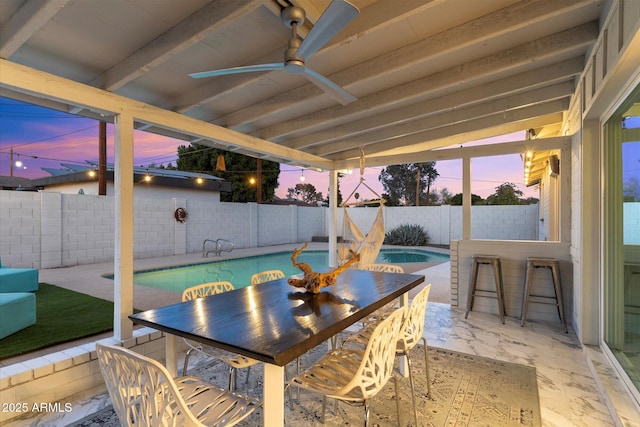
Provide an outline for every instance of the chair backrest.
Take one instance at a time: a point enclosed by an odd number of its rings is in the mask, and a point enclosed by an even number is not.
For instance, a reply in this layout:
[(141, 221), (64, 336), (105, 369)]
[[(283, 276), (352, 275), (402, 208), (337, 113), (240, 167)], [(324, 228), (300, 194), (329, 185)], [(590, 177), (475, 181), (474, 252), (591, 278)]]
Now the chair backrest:
[(400, 266), (395, 265), (391, 264), (370, 264), (366, 265), (362, 265), (357, 268), (370, 271), (382, 272), (399, 273), (404, 273), (404, 269)]
[(217, 282), (210, 282), (201, 284), (188, 288), (183, 291), (182, 297), (182, 301), (187, 301), (212, 295), (224, 292), (235, 289), (233, 284), (227, 281), (219, 281)]
[(280, 279), (285, 277), (284, 273), (280, 270), (267, 270), (252, 275), (251, 280), (251, 285), (255, 285), (274, 280)]
[(376, 326), (365, 348), (361, 364), (351, 381), (342, 390), (346, 393), (355, 388), (359, 388), (363, 398), (369, 398), (375, 396), (379, 390), (383, 388), (393, 373), (394, 362), (396, 353), (396, 344), (399, 338), (400, 330), (406, 310), (405, 306), (394, 311), (394, 312)]
[(204, 426), (191, 413), (166, 368), (156, 361), (121, 347), (109, 346), (97, 343), (96, 348), (101, 372), (104, 379), (116, 413), (122, 425), (127, 427), (194, 426)]
[(411, 350), (417, 344), (422, 337), (424, 329), (425, 318), (428, 299), (431, 287), (431, 284), (427, 284), (413, 299), (407, 311), (401, 330), (397, 351), (400, 352)]

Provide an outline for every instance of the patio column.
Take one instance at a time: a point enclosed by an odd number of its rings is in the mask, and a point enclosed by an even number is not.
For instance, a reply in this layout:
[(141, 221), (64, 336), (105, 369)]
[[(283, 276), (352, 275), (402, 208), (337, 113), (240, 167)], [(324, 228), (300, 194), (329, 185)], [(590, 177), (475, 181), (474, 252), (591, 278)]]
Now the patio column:
[(329, 183), (329, 213), (328, 224), (329, 228), (328, 232), (329, 252), (328, 262), (330, 267), (337, 267), (337, 192), (338, 174), (337, 170), (333, 169), (329, 171), (330, 182)]
[(124, 112), (115, 117), (115, 161), (114, 176), (115, 198), (115, 231), (114, 276), (114, 338), (124, 341), (132, 337), (133, 325), (127, 316), (133, 313), (133, 250), (134, 236), (133, 159), (133, 132), (134, 128), (133, 117), (130, 113)]
[(471, 240), (471, 159), (468, 155), (462, 158), (463, 164), (463, 210), (462, 214), (463, 234), (463, 240)]

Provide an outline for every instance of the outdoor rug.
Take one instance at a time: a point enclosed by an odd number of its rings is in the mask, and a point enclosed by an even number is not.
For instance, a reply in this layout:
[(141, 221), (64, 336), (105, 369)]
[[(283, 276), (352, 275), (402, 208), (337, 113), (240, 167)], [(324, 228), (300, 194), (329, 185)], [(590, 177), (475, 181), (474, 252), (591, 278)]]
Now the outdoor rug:
[[(411, 352), (415, 384), (419, 426), (449, 427), (476, 426), (499, 427), (523, 426), (540, 427), (541, 421), (535, 368), (432, 347), (429, 351), (432, 396), (428, 399), (422, 347), (417, 347)], [(285, 418), (287, 426), (321, 426), (321, 396), (302, 390), (299, 403), (295, 400), (292, 411), (289, 406), (289, 399), (285, 395)], [(389, 382), (378, 396), (370, 400), (370, 426), (398, 426), (393, 383)], [(339, 402), (334, 415), (334, 404), (328, 399), (326, 418), (324, 426), (359, 426), (363, 424), (363, 407)], [(200, 376), (224, 387), (228, 380), (228, 367), (215, 360), (193, 369), (190, 374)], [(248, 382), (245, 382), (247, 369), (238, 370), (238, 389), (257, 398), (262, 399), (262, 368), (256, 365), (251, 371)], [(399, 380), (401, 416), (400, 426), (414, 426), (411, 401), (411, 392), (408, 377)], [(111, 406), (69, 426), (77, 427), (120, 426)], [(311, 363), (322, 355), (326, 348), (321, 346), (304, 356), (302, 360), (303, 366)], [(262, 425), (262, 412), (259, 408), (241, 426)]]

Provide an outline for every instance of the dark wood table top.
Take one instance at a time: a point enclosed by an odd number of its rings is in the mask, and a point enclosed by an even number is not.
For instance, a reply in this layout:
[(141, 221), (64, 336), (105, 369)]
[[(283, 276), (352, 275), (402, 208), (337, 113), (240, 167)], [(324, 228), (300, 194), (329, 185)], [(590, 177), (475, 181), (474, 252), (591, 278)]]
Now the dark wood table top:
[(388, 303), (399, 297), (424, 281), (423, 275), (373, 272), (351, 269), (339, 275), (336, 285), (323, 288), (319, 294), (310, 294), (288, 285), (286, 278), (194, 300), (137, 313), (129, 316), (134, 323), (144, 325), (171, 334), (184, 337), (268, 363), (283, 366)]

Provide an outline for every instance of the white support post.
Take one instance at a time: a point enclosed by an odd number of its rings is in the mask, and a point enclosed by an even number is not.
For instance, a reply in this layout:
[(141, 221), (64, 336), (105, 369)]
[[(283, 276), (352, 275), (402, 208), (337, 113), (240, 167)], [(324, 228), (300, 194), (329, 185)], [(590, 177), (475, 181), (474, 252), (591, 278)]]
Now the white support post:
[(264, 386), (263, 425), (266, 427), (284, 427), (284, 367), (279, 366), (267, 363), (264, 363)]
[(133, 205), (134, 201), (133, 194), (133, 116), (128, 113), (122, 113), (115, 118), (115, 170), (114, 174), (115, 188), (115, 242), (114, 265), (114, 337), (122, 342), (133, 337), (133, 325), (127, 316), (133, 313), (133, 238), (134, 232)]
[(329, 244), (329, 255), (328, 259), (329, 267), (337, 267), (337, 202), (338, 172), (334, 169), (329, 172), (330, 181), (329, 190), (329, 199), (330, 203), (329, 210), (329, 234), (328, 238)]
[(167, 369), (172, 377), (175, 378), (178, 376), (178, 360), (177, 353), (178, 355), (177, 346), (177, 339), (179, 338), (174, 335), (170, 334), (166, 334), (166, 338), (165, 349), (166, 359), (165, 364)]
[(471, 240), (471, 159), (468, 155), (462, 158), (463, 162), (463, 235), (463, 240)]

